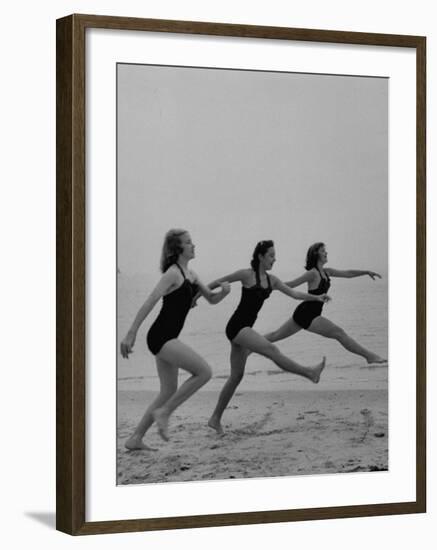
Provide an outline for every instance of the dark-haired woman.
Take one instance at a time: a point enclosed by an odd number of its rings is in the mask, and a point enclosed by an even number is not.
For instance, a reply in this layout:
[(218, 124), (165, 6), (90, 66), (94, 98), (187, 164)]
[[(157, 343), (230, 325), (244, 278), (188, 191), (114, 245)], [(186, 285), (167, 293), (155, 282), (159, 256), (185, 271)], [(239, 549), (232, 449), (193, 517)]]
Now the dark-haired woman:
[[(284, 370), (304, 377), (315, 383), (319, 381), (320, 376), (325, 364), (325, 357), (318, 365), (311, 367), (304, 367), (282, 354), (279, 349), (252, 328), (259, 312), (264, 302), (270, 295), (273, 290), (278, 290), (293, 298), (303, 300), (311, 298), (309, 294), (292, 290), (274, 275), (268, 275), (275, 261), (275, 252), (273, 240), (259, 242), (254, 250), (250, 268), (239, 270), (215, 281), (208, 286), (213, 289), (227, 281), (229, 283), (240, 281), (242, 285), (242, 293), (240, 303), (228, 323), (226, 329), (226, 334), (231, 343), (231, 373), (219, 396), (218, 402), (208, 424), (220, 434), (223, 433), (221, 418), (238, 385), (243, 378), (248, 352), (254, 352), (269, 358), (279, 367)], [(329, 299), (325, 294), (315, 297), (321, 304)]]
[[(213, 292), (202, 283), (194, 272), (188, 269), (188, 263), (194, 257), (195, 249), (188, 231), (173, 229), (166, 234), (163, 246), (161, 260), (161, 270), (163, 274), (159, 282), (139, 310), (125, 338), (121, 343), (121, 355), (127, 359), (133, 348), (138, 330), (144, 320), (152, 310), (158, 301), (162, 298), (162, 309), (147, 334), (147, 342), (150, 352), (155, 355), (160, 385), (160, 393), (147, 409), (134, 432), (125, 443), (125, 447), (130, 450), (151, 450), (142, 441), (147, 430), (156, 422), (160, 435), (164, 440), (168, 440), (168, 421), (172, 412), (205, 384), (211, 378), (211, 369), (207, 362), (189, 347), (181, 342), (178, 337), (183, 327), (186, 316), (192, 305), (193, 298), (198, 291), (212, 304), (218, 304), (230, 291), (230, 285), (225, 282), (221, 283), (219, 292)], [(178, 368), (188, 371), (192, 375), (178, 388)]]
[(291, 288), (307, 283), (309, 293), (313, 296), (310, 301), (303, 302), (296, 309), (292, 317), (278, 329), (265, 336), (268, 341), (275, 342), (286, 338), (303, 329), (331, 339), (337, 340), (345, 349), (366, 359), (367, 363), (385, 363), (385, 359), (363, 347), (349, 336), (344, 330), (322, 315), (323, 304), (314, 300), (317, 295), (326, 293), (330, 287), (330, 277), (354, 278), (367, 275), (373, 279), (382, 277), (377, 273), (367, 270), (339, 270), (332, 268), (323, 268), (327, 261), (327, 251), (324, 243), (319, 242), (314, 244), (308, 249), (305, 268), (306, 272), (301, 276), (284, 284)]

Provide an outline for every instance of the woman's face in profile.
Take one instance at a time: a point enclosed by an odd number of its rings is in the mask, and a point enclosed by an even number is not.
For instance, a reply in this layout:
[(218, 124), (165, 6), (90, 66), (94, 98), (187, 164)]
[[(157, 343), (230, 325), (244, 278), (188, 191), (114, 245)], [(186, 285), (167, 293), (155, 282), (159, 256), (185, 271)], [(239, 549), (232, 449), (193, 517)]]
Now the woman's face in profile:
[(327, 263), (328, 256), (327, 251), (325, 246), (322, 246), (319, 250), (318, 255), (319, 253), (319, 259), (323, 264), (326, 263)]
[(190, 259), (194, 258), (195, 254), (195, 246), (193, 242), (189, 233), (186, 233), (180, 237), (180, 242), (182, 249), (181, 257), (182, 256), (186, 258), (186, 259)]
[(272, 269), (273, 265), (274, 264), (276, 260), (274, 247), (270, 247), (266, 252), (264, 255), (259, 254), (260, 263), (264, 268), (264, 269), (268, 270)]

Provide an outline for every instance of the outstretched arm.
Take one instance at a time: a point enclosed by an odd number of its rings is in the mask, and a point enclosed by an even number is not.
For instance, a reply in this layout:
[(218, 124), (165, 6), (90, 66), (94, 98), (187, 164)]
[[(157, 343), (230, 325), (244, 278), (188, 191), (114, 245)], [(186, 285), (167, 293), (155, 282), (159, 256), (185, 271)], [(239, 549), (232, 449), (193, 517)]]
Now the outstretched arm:
[(194, 296), (193, 302), (197, 301), (201, 294), (210, 304), (218, 304), (222, 300), (230, 293), (230, 285), (228, 281), (223, 281), (218, 284), (222, 289), (218, 292), (214, 292), (209, 286), (205, 286), (200, 280), (196, 275), (196, 282), (199, 287), (199, 291), (195, 297)]
[[(228, 275), (219, 278), (213, 281), (206, 286), (207, 287), (203, 286), (203, 292), (201, 284), (199, 287), (199, 291), (193, 299), (192, 307), (196, 307), (198, 298), (203, 295), (210, 303), (215, 304), (222, 300), (230, 291), (230, 287), (228, 283), (239, 281), (241, 281), (248, 270), (242, 269), (234, 272)], [(226, 293), (219, 298), (216, 298), (217, 294), (210, 292), (218, 287), (222, 287), (222, 291)], [(224, 291), (224, 287), (222, 286), (225, 282), (229, 288), (226, 292)], [(207, 297), (212, 295), (213, 302)], [(220, 293), (217, 295), (220, 296)]]
[(247, 273), (248, 269), (241, 269), (219, 278), (215, 280), (208, 284), (209, 289), (213, 290), (225, 282), (231, 283), (233, 282), (242, 281)]
[(311, 271), (306, 271), (304, 274), (297, 278), (293, 280), (284, 283), (288, 286), (288, 287), (293, 288), (302, 284), (306, 282), (310, 282), (314, 277), (315, 276), (313, 272)]
[(169, 289), (177, 283), (177, 278), (175, 272), (172, 270), (164, 273), (159, 282), (140, 308), (126, 336), (120, 346), (121, 353), (124, 358), (127, 358), (132, 351), (136, 338), (136, 334), (142, 323), (162, 296), (167, 293)]
[(328, 275), (332, 277), (351, 278), (368, 275), (374, 280), (377, 278), (382, 279), (381, 275), (375, 272), (367, 270), (339, 270), (332, 268), (326, 268), (325, 270)]
[(276, 277), (271, 275), (272, 285), (272, 289), (278, 290), (287, 295), (297, 300), (306, 300), (326, 302), (330, 300), (329, 296), (325, 294), (319, 295), (315, 295), (304, 292), (293, 290), (286, 284)]

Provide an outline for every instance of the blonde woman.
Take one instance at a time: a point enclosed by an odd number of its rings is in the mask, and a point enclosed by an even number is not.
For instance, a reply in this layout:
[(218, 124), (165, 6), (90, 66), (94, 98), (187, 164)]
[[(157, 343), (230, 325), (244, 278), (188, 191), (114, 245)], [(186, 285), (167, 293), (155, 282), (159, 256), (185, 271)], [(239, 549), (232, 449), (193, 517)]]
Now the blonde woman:
[[(160, 391), (157, 397), (148, 407), (134, 432), (125, 443), (125, 447), (130, 450), (152, 450), (143, 441), (144, 436), (153, 423), (157, 424), (159, 433), (164, 440), (168, 441), (168, 426), (170, 414), (210, 380), (212, 372), (210, 367), (206, 361), (178, 338), (192, 304), (194, 296), (199, 292), (212, 304), (218, 304), (230, 291), (230, 285), (225, 282), (220, 284), (220, 291), (214, 292), (203, 284), (195, 273), (187, 267), (195, 252), (195, 247), (188, 232), (180, 229), (172, 229), (166, 234), (162, 250), (161, 263), (162, 277), (154, 289), (139, 310), (125, 338), (121, 343), (121, 355), (127, 359), (132, 351), (138, 330), (158, 301), (162, 299), (162, 309), (147, 334), (147, 343), (150, 351), (156, 358), (156, 363), (160, 384)], [(192, 375), (178, 388), (178, 368), (188, 371)]]

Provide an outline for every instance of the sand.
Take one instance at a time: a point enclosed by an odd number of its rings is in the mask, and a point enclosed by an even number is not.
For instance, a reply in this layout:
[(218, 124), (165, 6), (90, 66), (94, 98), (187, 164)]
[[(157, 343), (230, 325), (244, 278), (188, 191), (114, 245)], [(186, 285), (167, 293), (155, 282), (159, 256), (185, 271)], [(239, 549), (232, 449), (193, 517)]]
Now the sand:
[(388, 470), (388, 402), (386, 389), (318, 390), (299, 391), (237, 391), (223, 417), (224, 435), (220, 436), (206, 424), (219, 394), (215, 391), (201, 390), (175, 411), (170, 420), (170, 442), (163, 442), (153, 425), (143, 441), (148, 445), (157, 448), (157, 452), (143, 451), (129, 451), (124, 448), (124, 441), (132, 432), (147, 406), (157, 393), (148, 391), (120, 391), (118, 395), (118, 460), (117, 467), (118, 485), (217, 479), (248, 478)]

